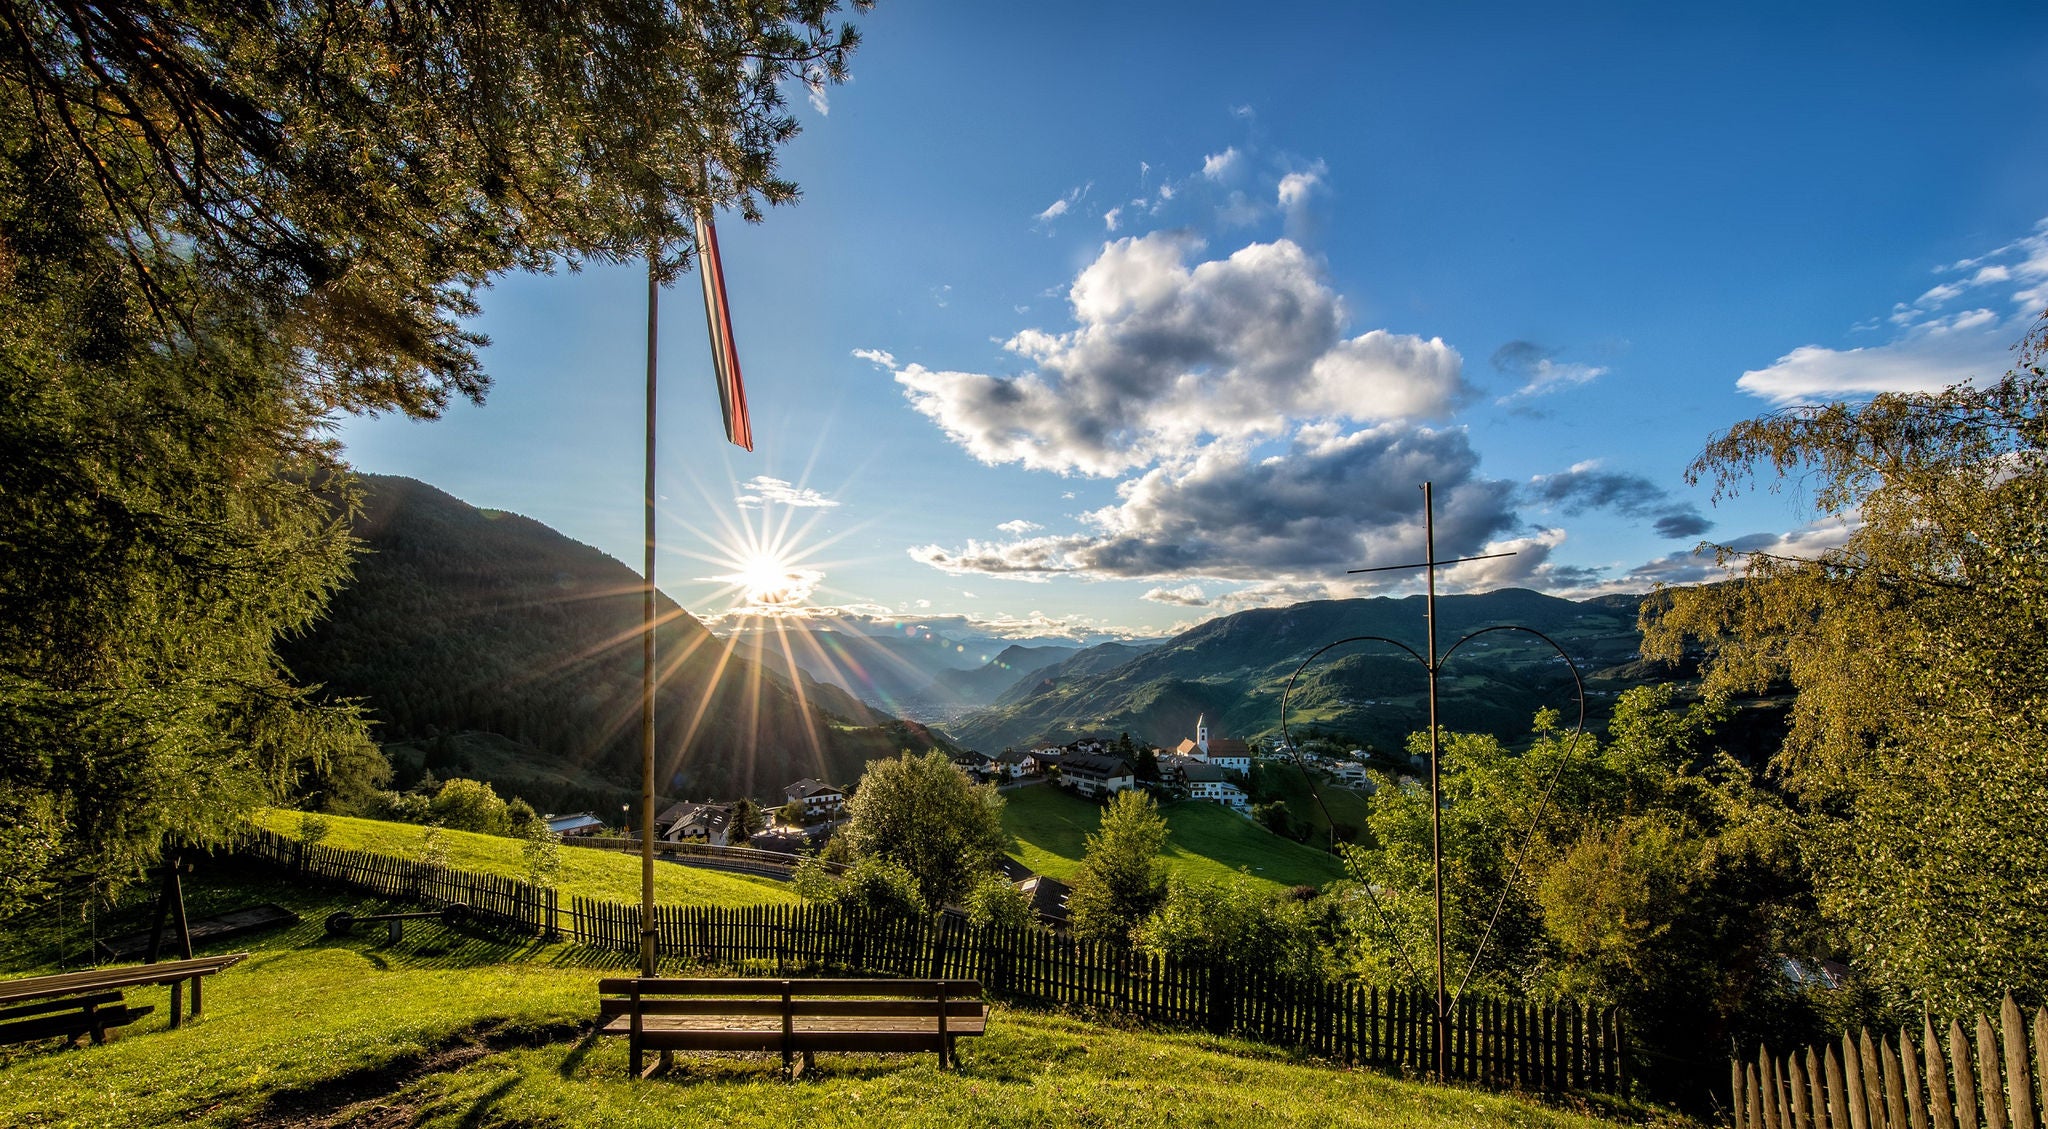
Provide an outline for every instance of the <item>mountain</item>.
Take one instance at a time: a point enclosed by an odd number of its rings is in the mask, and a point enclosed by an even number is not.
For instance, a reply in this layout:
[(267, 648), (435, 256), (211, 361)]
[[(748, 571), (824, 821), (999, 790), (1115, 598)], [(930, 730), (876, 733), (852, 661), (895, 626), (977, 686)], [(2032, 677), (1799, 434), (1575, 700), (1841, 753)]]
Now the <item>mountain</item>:
[(994, 700), (995, 706), (1007, 706), (1050, 692), (1066, 681), (1111, 670), (1135, 658), (1158, 644), (1103, 643), (1077, 652), (1065, 660), (1031, 672), (1026, 677), (1015, 681)]
[(772, 669), (796, 668), (822, 683), (833, 685), (864, 702), (898, 715), (922, 717), (930, 703), (935, 678), (970, 671), (986, 663), (986, 642), (975, 648), (926, 632), (883, 636), (826, 622), (774, 625), (738, 636), (737, 653)]
[[(352, 526), (362, 545), (350, 584), (335, 596), (322, 623), (280, 649), (293, 673), (336, 697), (362, 699), (401, 774), (431, 767), (439, 777), (470, 774), (550, 810), (609, 806), (639, 795), (642, 585), (638, 574), (616, 560), (526, 517), (477, 508), (412, 479), (362, 474), (363, 505)], [(784, 784), (807, 776), (850, 783), (869, 759), (948, 743), (917, 724), (897, 721), (785, 664), (757, 665), (714, 636), (666, 596), (658, 597), (657, 778), (665, 794), (687, 798), (748, 796), (779, 802)]]
[[(1196, 717), (1205, 715), (1215, 735), (1251, 738), (1279, 734), (1282, 692), (1298, 665), (1324, 645), (1359, 636), (1390, 637), (1421, 655), (1427, 650), (1423, 596), (1315, 602), (1242, 612), (1204, 623), (1158, 646), (1128, 655), (1103, 647), (1086, 650), (1013, 686), (993, 707), (961, 718), (948, 730), (963, 743), (983, 750), (1129, 731), (1138, 740), (1167, 746), (1192, 734)], [(1657, 675), (1639, 664), (1635, 601), (1620, 599), (1576, 602), (1516, 588), (1482, 595), (1439, 597), (1439, 650), (1447, 654), (1439, 684), (1440, 718), (1448, 729), (1497, 733), (1507, 740), (1525, 737), (1535, 711), (1548, 705), (1572, 719), (1575, 712), (1572, 671), (1552, 646), (1526, 631), (1485, 630), (1513, 625), (1544, 633), (1559, 644), (1586, 681), (1590, 722), (1602, 721), (1615, 692)], [(1288, 722), (1297, 738), (1317, 733), (1390, 751), (1427, 724), (1426, 678), (1421, 660), (1383, 642), (1335, 647), (1303, 671), (1289, 702)]]
[(982, 667), (971, 670), (943, 672), (934, 680), (927, 692), (929, 696), (969, 706), (985, 706), (995, 701), (1013, 685), (1077, 653), (1077, 647), (1011, 645)]

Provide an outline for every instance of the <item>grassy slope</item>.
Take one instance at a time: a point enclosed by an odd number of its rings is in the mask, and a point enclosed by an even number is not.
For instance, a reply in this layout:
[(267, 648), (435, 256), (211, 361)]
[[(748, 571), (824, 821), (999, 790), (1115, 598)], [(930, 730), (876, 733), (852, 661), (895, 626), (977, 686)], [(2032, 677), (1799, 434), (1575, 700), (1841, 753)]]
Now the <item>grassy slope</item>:
[[(818, 1076), (796, 1085), (782, 1084), (769, 1057), (683, 1057), (674, 1076), (648, 1083), (627, 1082), (624, 1041), (589, 1037), (599, 976), (613, 973), (606, 958), (569, 947), (498, 941), (415, 926), (397, 946), (376, 935), (327, 939), (317, 923), (335, 909), (376, 912), (384, 903), (319, 893), (272, 878), (201, 873), (191, 895), (203, 907), (276, 899), (303, 915), (301, 926), (229, 945), (256, 950), (249, 960), (208, 982), (206, 1017), (175, 1032), (165, 1029), (160, 988), (136, 993), (160, 1009), (110, 1045), (63, 1052), (52, 1043), (0, 1049), (0, 1125), (211, 1126), (356, 1122), (468, 1126), (754, 1124), (953, 1126), (1375, 1126), (1445, 1129), (1459, 1125), (1595, 1127), (1610, 1124), (1513, 1099), (1458, 1088), (1429, 1088), (1296, 1060), (1267, 1048), (1202, 1035), (1121, 1030), (1059, 1016), (997, 1008), (987, 1037), (963, 1043), (959, 1071), (941, 1074), (927, 1057), (820, 1056)], [(0, 960), (22, 955), (0, 945)]]
[[(802, 901), (783, 882), (661, 862), (655, 869), (657, 904), (674, 906), (792, 904)], [(638, 856), (566, 846), (561, 851), (562, 866), (556, 880), (564, 907), (572, 895), (636, 904), (640, 896), (640, 864)], [(415, 825), (329, 815), (331, 830), (322, 845), (418, 859), (424, 828)], [(520, 840), (444, 829), (442, 838), (448, 850), (448, 865), (460, 870), (524, 879), (526, 872)], [(273, 831), (297, 838), (301, 816), (297, 811), (273, 810), (260, 815), (257, 822)]]
[[(1163, 808), (1171, 832), (1163, 860), (1169, 868), (1195, 880), (1212, 881), (1234, 876), (1242, 868), (1254, 877), (1284, 886), (1300, 884), (1320, 885), (1345, 875), (1335, 858), (1278, 837), (1213, 803), (1185, 802)], [(1064, 879), (1074, 874), (1085, 848), (1085, 837), (1098, 826), (1100, 806), (1046, 784), (1006, 791), (1005, 826), (1019, 840), (1018, 858), (1037, 872)]]
[[(1311, 842), (1323, 843), (1328, 835), (1329, 824), (1316, 802), (1308, 780), (1302, 769), (1290, 762), (1270, 761), (1261, 767), (1266, 787), (1288, 805), (1291, 818), (1310, 823), (1316, 830)], [(1354, 828), (1364, 828), (1369, 804), (1364, 792), (1339, 786), (1326, 780), (1317, 782), (1324, 803), (1337, 823)]]

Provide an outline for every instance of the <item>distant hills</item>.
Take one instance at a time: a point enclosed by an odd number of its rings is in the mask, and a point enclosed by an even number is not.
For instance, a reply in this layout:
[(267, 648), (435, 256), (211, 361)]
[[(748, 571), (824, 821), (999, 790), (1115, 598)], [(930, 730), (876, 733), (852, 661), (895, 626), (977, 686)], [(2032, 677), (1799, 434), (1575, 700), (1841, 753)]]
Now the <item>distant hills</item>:
[[(639, 794), (642, 594), (636, 571), (529, 518), (471, 506), (431, 486), (406, 478), (362, 474), (365, 498), (353, 530), (362, 543), (351, 583), (335, 596), (324, 621), (280, 650), (300, 679), (323, 684), (330, 695), (363, 699), (400, 773), (477, 776), (553, 810), (611, 806)], [(739, 654), (666, 597), (659, 597), (658, 781), (673, 797), (740, 796), (779, 800), (784, 784), (806, 776), (851, 782), (868, 759), (949, 743), (919, 724), (889, 718), (846, 692), (779, 663), (764, 667)]]
[[(1139, 741), (1166, 745), (1192, 734), (1195, 719), (1204, 714), (1214, 734), (1250, 738), (1279, 733), (1282, 691), (1297, 666), (1321, 646), (1354, 636), (1383, 636), (1426, 653), (1424, 598), (1414, 597), (1315, 602), (1248, 611), (1208, 621), (1158, 646), (1140, 649), (1108, 644), (1085, 650), (1012, 684), (989, 708), (963, 715), (948, 728), (963, 744), (984, 750), (1130, 732)], [(1482, 629), (1515, 625), (1540, 631), (1561, 645), (1586, 681), (1591, 720), (1602, 721), (1616, 694), (1630, 685), (1675, 676), (1640, 661), (1635, 598), (1609, 597), (1579, 602), (1511, 588), (1488, 594), (1439, 598), (1439, 647), (1447, 651), (1462, 637)], [(1339, 647), (1303, 672), (1288, 709), (1295, 736), (1321, 733), (1393, 751), (1427, 722), (1426, 681), (1421, 663), (1384, 643)], [(1494, 631), (1470, 640), (1445, 664), (1439, 691), (1440, 715), (1447, 728), (1522, 738), (1539, 707), (1573, 715), (1572, 672), (1551, 646), (1523, 631)]]

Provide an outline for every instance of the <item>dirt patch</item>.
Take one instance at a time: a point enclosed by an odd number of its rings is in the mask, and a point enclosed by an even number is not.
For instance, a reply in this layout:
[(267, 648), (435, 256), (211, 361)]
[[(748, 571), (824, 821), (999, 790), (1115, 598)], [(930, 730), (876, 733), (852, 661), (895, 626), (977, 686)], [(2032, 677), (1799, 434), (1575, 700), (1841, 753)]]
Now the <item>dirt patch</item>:
[(590, 1031), (592, 1024), (561, 1023), (536, 1027), (486, 1024), (461, 1032), (423, 1055), (408, 1057), (332, 1079), (308, 1089), (281, 1092), (270, 1097), (262, 1107), (241, 1124), (252, 1129), (397, 1129), (415, 1124), (421, 1109), (399, 1097), (402, 1092), (423, 1078), (458, 1071), (483, 1058), (502, 1051), (572, 1040)]

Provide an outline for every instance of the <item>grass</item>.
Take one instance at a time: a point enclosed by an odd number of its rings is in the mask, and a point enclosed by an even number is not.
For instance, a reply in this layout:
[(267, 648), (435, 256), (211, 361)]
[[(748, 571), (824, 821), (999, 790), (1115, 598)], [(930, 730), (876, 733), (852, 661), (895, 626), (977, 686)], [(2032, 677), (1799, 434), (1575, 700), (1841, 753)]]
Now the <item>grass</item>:
[[(1161, 809), (1169, 827), (1169, 841), (1161, 859), (1168, 868), (1196, 881), (1220, 881), (1246, 872), (1252, 879), (1284, 887), (1302, 884), (1319, 886), (1345, 875), (1336, 858), (1274, 835), (1212, 802), (1182, 802)], [(1017, 857), (1034, 871), (1064, 880), (1074, 875), (1085, 848), (1085, 837), (1099, 826), (1100, 805), (1049, 785), (1038, 785), (1006, 791), (1005, 826), (1018, 841)]]
[(1199, 1034), (1149, 1031), (997, 1006), (986, 1037), (962, 1043), (959, 1070), (939, 1072), (930, 1057), (820, 1055), (817, 1076), (785, 1084), (770, 1056), (682, 1056), (674, 1073), (651, 1082), (628, 1082), (624, 1041), (591, 1036), (598, 977), (616, 973), (615, 959), (569, 946), (497, 940), (421, 925), (392, 945), (380, 934), (327, 938), (318, 923), (336, 909), (375, 913), (387, 903), (322, 893), (249, 870), (202, 871), (190, 884), (195, 908), (275, 899), (303, 916), (300, 926), (227, 945), (254, 949), (251, 958), (208, 982), (204, 1018), (168, 1031), (158, 988), (136, 994), (160, 1009), (109, 1045), (58, 1051), (54, 1042), (0, 1049), (0, 1123), (12, 1126), (215, 1126), (373, 1123), (479, 1127), (603, 1125), (610, 1129), (683, 1124), (849, 1126), (1367, 1126), (1424, 1129), (1469, 1125), (1596, 1129), (1611, 1123), (1514, 1098), (1460, 1088), (1419, 1086), (1371, 1072), (1328, 1067), (1257, 1045)]
[[(658, 862), (655, 868), (655, 895), (657, 904), (675, 906), (741, 906), (800, 903), (800, 899), (784, 882)], [(573, 895), (637, 905), (640, 897), (641, 869), (637, 855), (565, 846), (560, 852), (561, 868), (555, 881), (565, 908)], [(415, 825), (339, 816), (326, 816), (331, 828), (321, 845), (408, 858), (419, 858), (425, 829)], [(520, 840), (463, 831), (442, 830), (449, 866), (460, 870), (523, 879), (527, 872)], [(300, 829), (300, 812), (272, 809), (259, 814), (256, 822), (273, 831), (296, 838)]]
[[(1315, 829), (1310, 842), (1325, 842), (1331, 825), (1317, 804), (1307, 776), (1299, 766), (1289, 761), (1270, 760), (1260, 766), (1261, 780), (1270, 793), (1287, 804), (1291, 818), (1299, 823), (1304, 822)], [(1354, 829), (1365, 828), (1369, 804), (1365, 793), (1324, 780), (1317, 783), (1323, 802), (1336, 822)]]

